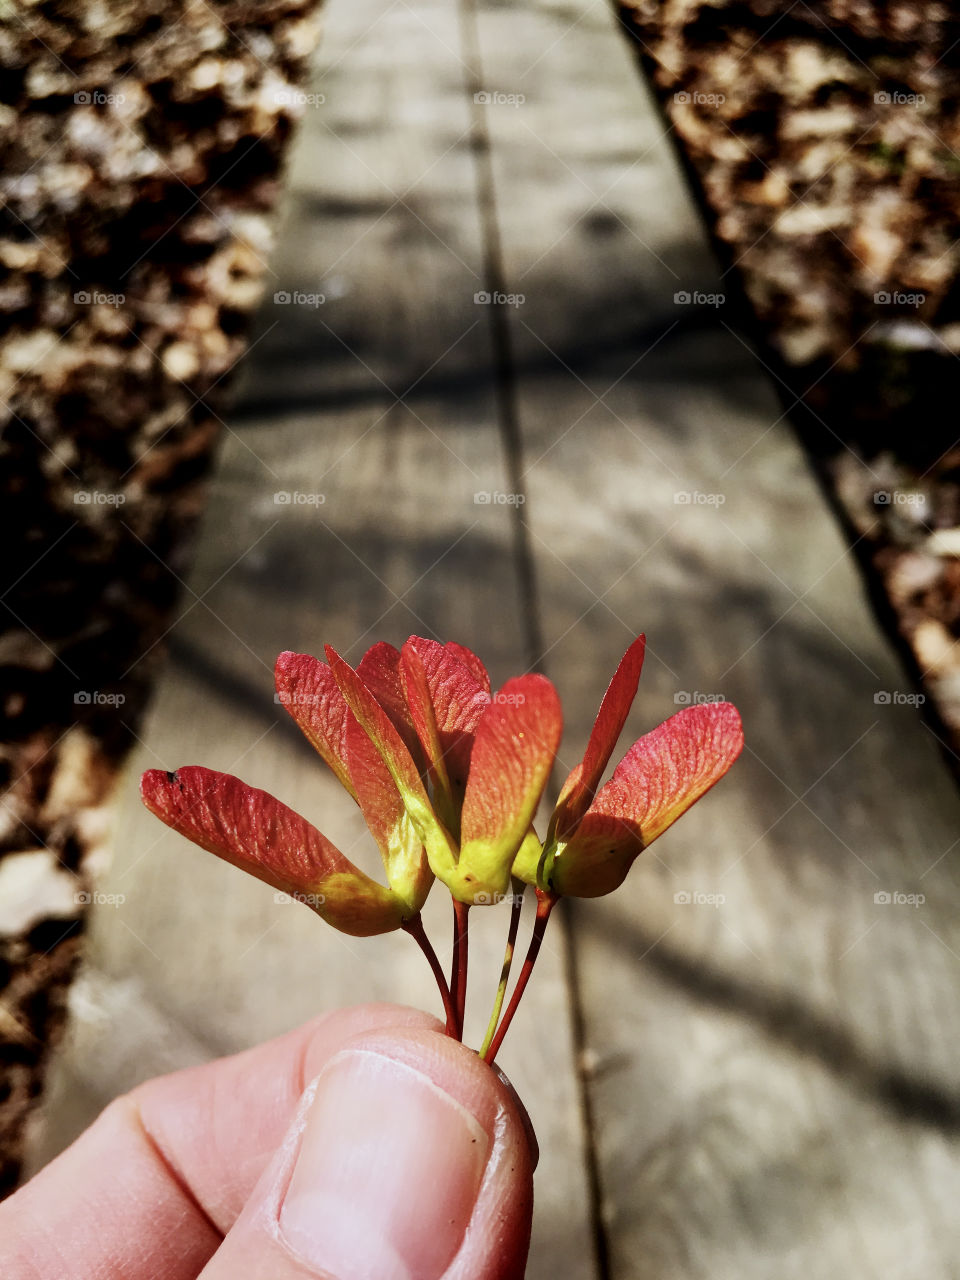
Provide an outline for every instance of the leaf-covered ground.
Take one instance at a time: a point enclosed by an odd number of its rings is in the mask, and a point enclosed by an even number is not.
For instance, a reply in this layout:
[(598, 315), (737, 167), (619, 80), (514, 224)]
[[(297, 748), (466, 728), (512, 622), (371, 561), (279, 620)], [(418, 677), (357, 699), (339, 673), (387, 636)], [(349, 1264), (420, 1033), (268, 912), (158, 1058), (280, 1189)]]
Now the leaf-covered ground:
[(955, 408), (960, 382), (960, 200), (960, 18), (940, 3), (772, 3), (768, 1), (630, 0), (620, 10), (690, 169), (721, 258), (727, 290), (741, 302), (737, 321), (747, 327), (815, 457), (877, 592), (879, 606), (900, 635), (930, 702), (930, 723), (957, 765), (960, 755), (960, 439)]
[(247, 322), (262, 289), (281, 157), (298, 111), (295, 92), (314, 42), (316, 0), (234, 0), (216, 7), (179, 0), (122, 1), (96, 11), (82, 0), (52, 0), (0, 25), (0, 198), (4, 211), (0, 224), (0, 526), (4, 550), (0, 600), (0, 695), (5, 721), (0, 770), (5, 793), (0, 824), (0, 1194), (13, 1187), (26, 1117), (39, 1087), (44, 1055), (58, 1030), (82, 921), (85, 887), (103, 843), (104, 804), (118, 762), (132, 740), (180, 588), (230, 372), (246, 345)]

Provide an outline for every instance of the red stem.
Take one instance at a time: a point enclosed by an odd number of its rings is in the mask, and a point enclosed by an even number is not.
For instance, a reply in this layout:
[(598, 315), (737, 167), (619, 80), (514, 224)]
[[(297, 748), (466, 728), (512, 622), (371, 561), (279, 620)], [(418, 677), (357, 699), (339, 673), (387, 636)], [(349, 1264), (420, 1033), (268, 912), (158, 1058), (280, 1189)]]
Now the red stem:
[(456, 979), (451, 988), (454, 999), (460, 1041), (463, 1037), (469, 956), (468, 938), (469, 916), (470, 905), (454, 899), (455, 938), (454, 967)]
[(447, 1022), (445, 1033), (454, 1037), (457, 1033), (456, 1009), (438, 957), (423, 928), (419, 913), (410, 920), (403, 923), (402, 927), (417, 942), (427, 961), (438, 985)]
[(460, 932), (459, 921), (456, 911), (456, 900), (452, 899), (454, 911), (453, 924), (453, 933), (449, 987), (453, 1004), (453, 1029), (447, 1033), (462, 1041), (462, 1027), (458, 1024), (456, 995), (459, 985), (459, 977), (461, 960), (460, 949)]
[(508, 1007), (485, 1056), (485, 1061), (492, 1065), (514, 1016), (531, 975), (540, 950), (546, 926), (553, 908), (560, 896), (537, 888), (537, 906), (534, 927), (526, 956)]

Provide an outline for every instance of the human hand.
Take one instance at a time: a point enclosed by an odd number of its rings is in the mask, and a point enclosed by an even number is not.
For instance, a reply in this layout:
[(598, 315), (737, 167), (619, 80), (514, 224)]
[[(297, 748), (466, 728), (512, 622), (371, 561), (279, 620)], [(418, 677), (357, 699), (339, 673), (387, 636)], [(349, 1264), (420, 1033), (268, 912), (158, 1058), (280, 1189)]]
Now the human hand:
[(337, 1011), (266, 1044), (240, 1054), (149, 1081), (111, 1104), (79, 1140), (0, 1207), (0, 1274), (7, 1280), (268, 1280), (521, 1280), (529, 1242), (535, 1154), (521, 1108), (497, 1075), (425, 1013), (381, 1003)]

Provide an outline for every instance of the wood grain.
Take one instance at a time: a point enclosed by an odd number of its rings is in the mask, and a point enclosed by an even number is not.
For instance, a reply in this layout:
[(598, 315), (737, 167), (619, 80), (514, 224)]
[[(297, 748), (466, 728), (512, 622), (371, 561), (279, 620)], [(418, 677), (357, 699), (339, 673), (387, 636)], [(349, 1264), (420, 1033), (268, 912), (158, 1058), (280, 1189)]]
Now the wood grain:
[[(728, 779), (646, 854), (616, 897), (579, 904), (571, 914), (608, 1274), (618, 1279), (955, 1275), (959, 1230), (949, 1207), (960, 1188), (960, 1079), (956, 1068), (960, 803), (916, 708), (894, 702), (911, 689), (872, 617), (852, 559), (788, 430), (770, 384), (716, 307), (676, 304), (675, 292), (720, 293), (661, 125), (599, 10), (544, 8), (525, 15), (501, 6), (479, 10), (486, 75), (527, 103), (487, 115), (500, 220), (505, 292), (527, 295), (510, 314), (528, 498), (524, 511), (537, 561), (549, 671), (560, 683), (570, 731), (562, 755), (577, 760), (608, 676), (632, 636), (646, 629), (649, 657), (624, 745), (677, 709), (676, 699), (726, 695), (743, 709), (749, 750)], [(895, 893), (925, 895), (919, 906), (874, 900)], [(532, 67), (528, 48), (551, 50)]]

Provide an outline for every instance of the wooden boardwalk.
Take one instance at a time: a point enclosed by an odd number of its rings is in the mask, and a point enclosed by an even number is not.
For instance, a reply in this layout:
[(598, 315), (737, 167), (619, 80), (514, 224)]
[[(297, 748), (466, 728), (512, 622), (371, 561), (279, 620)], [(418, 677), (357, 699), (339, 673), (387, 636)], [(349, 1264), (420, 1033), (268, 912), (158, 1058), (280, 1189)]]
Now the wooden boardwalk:
[[(637, 630), (650, 637), (633, 736), (674, 712), (677, 695), (725, 694), (743, 709), (749, 750), (722, 787), (643, 858), (617, 896), (571, 908), (550, 934), (544, 960), (502, 1057), (541, 1136), (531, 1280), (837, 1280), (950, 1280), (960, 1274), (960, 1074), (956, 1053), (960, 964), (960, 803), (929, 731), (896, 694), (910, 692), (899, 664), (873, 621), (852, 559), (789, 431), (771, 383), (714, 306), (676, 304), (674, 294), (721, 288), (665, 135), (605, 3), (330, 2), (315, 86), (292, 162), (285, 219), (257, 337), (218, 465), (197, 562), (190, 572), (168, 664), (119, 801), (116, 855), (99, 888), (126, 901), (93, 908), (87, 969), (74, 990), (71, 1030), (54, 1066), (35, 1161), (60, 1148), (115, 1094), (153, 1073), (242, 1047), (290, 1027), (327, 1005), (377, 997), (435, 1004), (423, 960), (405, 936), (356, 945), (160, 827), (135, 800), (140, 769), (203, 762), (275, 791), (349, 850), (360, 834), (356, 814), (272, 699), (272, 658), (284, 647), (316, 652), (329, 640), (355, 659), (373, 639), (435, 633), (477, 647), (500, 680), (538, 660), (559, 685), (568, 718), (562, 761), (576, 761), (609, 673)], [(477, 973), (496, 970), (502, 918), (477, 912)], [(438, 893), (427, 922), (447, 936), (446, 909)], [(524, 299), (492, 307), (474, 296), (496, 291)], [(923, 894), (922, 906), (876, 900), (876, 895)], [(323, 496), (278, 504), (277, 492)]]

